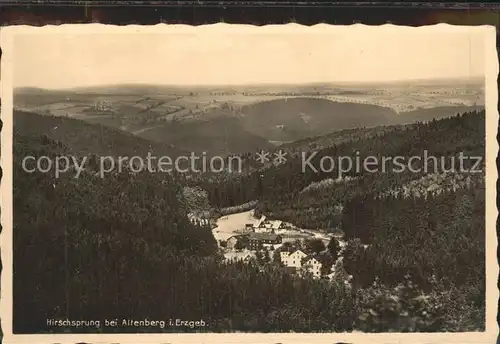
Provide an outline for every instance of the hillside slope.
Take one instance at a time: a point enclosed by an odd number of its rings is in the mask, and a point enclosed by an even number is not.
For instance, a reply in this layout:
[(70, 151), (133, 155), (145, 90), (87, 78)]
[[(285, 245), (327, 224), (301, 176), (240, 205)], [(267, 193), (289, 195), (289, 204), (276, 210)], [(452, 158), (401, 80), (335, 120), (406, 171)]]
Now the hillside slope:
[[(146, 277), (158, 268), (158, 264), (171, 256), (203, 257), (213, 255), (217, 247), (210, 228), (194, 226), (188, 219), (182, 200), (182, 190), (179, 184), (167, 174), (158, 175), (147, 172), (132, 174), (126, 170), (120, 173), (109, 174), (101, 178), (85, 171), (76, 179), (72, 173), (64, 174), (57, 178), (51, 173), (34, 172), (29, 174), (22, 169), (21, 162), (25, 156), (47, 156), (53, 159), (60, 155), (77, 155), (95, 147), (102, 153), (120, 153), (131, 147), (123, 144), (143, 141), (138, 138), (118, 135), (113, 137), (120, 148), (116, 151), (114, 146), (98, 146), (92, 141), (93, 135), (81, 136), (77, 141), (68, 130), (56, 141), (48, 137), (14, 135), (14, 182), (13, 191), (14, 229), (14, 330), (23, 332), (52, 331), (46, 322), (46, 318), (80, 318), (97, 319), (101, 316), (124, 316), (133, 308), (138, 316), (142, 305), (149, 308), (147, 299), (138, 300), (134, 295), (153, 294), (155, 280)], [(60, 129), (74, 129), (78, 126), (72, 121), (62, 123), (55, 121), (61, 125)], [(140, 286), (130, 281), (142, 281)], [(88, 143), (88, 147), (82, 147), (84, 140)], [(75, 147), (79, 152), (72, 152), (71, 147)], [(136, 154), (141, 147), (135, 146)], [(65, 147), (66, 140), (71, 144)], [(44, 119), (37, 123), (46, 123)], [(82, 125), (87, 129), (92, 126)]]
[(469, 112), (474, 111), (478, 111), (482, 109), (482, 107), (470, 106), (456, 105), (458, 106), (441, 106), (423, 109), (418, 109), (410, 111), (405, 112), (399, 115), (399, 123), (403, 124), (415, 122), (424, 122), (429, 121), (435, 119), (439, 119), (454, 116), (461, 113)]
[[(346, 285), (345, 280), (328, 281), (296, 276), (273, 264), (225, 262), (216, 253), (216, 244), (210, 229), (191, 225), (186, 215), (191, 202), (182, 201), (182, 194), (200, 191), (183, 189), (170, 175), (147, 173), (115, 173), (102, 178), (84, 172), (78, 179), (67, 173), (58, 179), (48, 173), (25, 173), (19, 164), (24, 156), (79, 154), (87, 152), (84, 142), (71, 136), (73, 125), (56, 140), (39, 134), (36, 128), (23, 130), (30, 135), (20, 135), (19, 125), (14, 137), (14, 227), (13, 328), (16, 334), (66, 332), (69, 328), (48, 326), (47, 319), (176, 319), (208, 319), (209, 326), (203, 328), (151, 327), (92, 327), (70, 328), (71, 332), (237, 332), (345, 332), (356, 330), (387, 332), (397, 330), (431, 332), (484, 330), (484, 189), (473, 187), (428, 198), (386, 199), (380, 203), (368, 197), (391, 186), (408, 185), (408, 177), (389, 178), (382, 174), (367, 174), (322, 188), (303, 189), (315, 181), (322, 181), (330, 175), (302, 173), (296, 160), (241, 179), (207, 187), (211, 201), (239, 202), (247, 196), (261, 199), (258, 211), (315, 228), (325, 228), (339, 207), (342, 227), (354, 242), (348, 242), (344, 255), (346, 272), (353, 276), (354, 289)], [(434, 153), (453, 154), (460, 150), (470, 154), (480, 154), (484, 149), (484, 116), (483, 112), (418, 125), (380, 135), (369, 135), (322, 150), (321, 154), (350, 154), (359, 147), (367, 150), (362, 153), (415, 154), (427, 147)], [(407, 305), (405, 292), (422, 296)], [(205, 193), (201, 192), (196, 202), (196, 207), (205, 206)], [(371, 245), (368, 249), (356, 242), (358, 237)], [(106, 154), (114, 145), (95, 148)], [(387, 311), (397, 325), (387, 323)], [(409, 289), (399, 284), (405, 281), (412, 283)], [(387, 283), (389, 287), (375, 285), (374, 281)], [(428, 288), (433, 279), (440, 283)], [(374, 240), (372, 233), (381, 233)]]
[(270, 100), (242, 107), (242, 121), (246, 129), (274, 141), (293, 141), (307, 137), (320, 135), (344, 129), (392, 124), (397, 114), (391, 109), (375, 105), (335, 102), (325, 99), (299, 97), (295, 98)]
[(246, 130), (238, 119), (233, 117), (220, 116), (210, 120), (178, 122), (173, 122), (159, 126), (139, 134), (140, 137), (157, 142), (167, 142), (188, 151), (199, 153), (206, 152), (210, 155), (222, 155), (237, 154), (256, 151), (259, 149), (270, 149), (276, 147), (264, 137)]
[[(426, 172), (412, 173), (407, 169), (402, 173), (392, 172), (390, 164), (378, 165), (375, 174), (356, 167), (355, 162), (359, 159), (361, 167), (364, 159), (369, 156), (378, 157), (378, 162), (382, 161), (381, 157), (405, 157), (407, 161), (411, 156), (422, 156), (425, 149), (429, 156), (444, 157), (448, 159), (462, 152), (466, 156), (484, 156), (484, 111), (479, 113), (471, 113), (444, 119), (398, 127), (369, 130), (355, 130), (339, 136), (332, 134), (321, 138), (316, 145), (313, 140), (305, 140), (296, 147), (292, 144), (284, 150), (288, 152), (286, 164), (276, 166), (271, 164), (246, 176), (229, 177), (220, 181), (213, 181), (205, 185), (212, 202), (221, 207), (229, 207), (255, 200), (260, 200), (258, 210), (272, 217), (291, 222), (306, 228), (328, 228), (332, 226), (330, 222), (335, 215), (333, 209), (347, 198), (359, 193), (377, 193), (403, 185), (414, 179), (420, 179)], [(334, 187), (312, 193), (298, 194), (309, 185), (330, 178), (336, 179), (340, 176), (337, 157), (342, 157), (351, 161), (353, 168), (348, 172), (343, 173), (342, 177), (352, 177), (340, 183), (335, 183)], [(320, 169), (322, 157), (330, 157), (334, 159), (334, 169)], [(314, 154), (308, 165), (304, 165), (302, 157), (298, 152), (302, 151), (308, 157)], [(433, 171), (432, 162), (428, 167), (429, 173)], [(470, 169), (471, 160), (465, 163)], [(447, 167), (451, 163), (446, 159)], [(386, 172), (382, 173), (384, 167)]]
[[(226, 262), (216, 253), (216, 244), (210, 228), (191, 225), (186, 215), (187, 211), (179, 199), (183, 189), (167, 175), (119, 173), (100, 178), (84, 172), (77, 180), (68, 174), (58, 179), (47, 173), (25, 173), (20, 166), (25, 155), (51, 157), (71, 153), (62, 141), (18, 135), (14, 136), (14, 212), (13, 245), (14, 274), (13, 331), (21, 334), (46, 333), (70, 333), (185, 332), (218, 332), (251, 331), (255, 332), (326, 331), (332, 328), (347, 331), (352, 330), (353, 299), (344, 285), (292, 276), (281, 268), (270, 266), (262, 269), (254, 263)], [(104, 319), (164, 320), (163, 319), (199, 319), (205, 321), (207, 327), (161, 327), (157, 326), (131, 327), (119, 322), (117, 327), (103, 326)], [(46, 319), (80, 319), (101, 321), (101, 327), (87, 326), (78, 327), (50, 326)], [(313, 326), (308, 322), (310, 311), (319, 321)], [(336, 295), (326, 301), (317, 295)], [(287, 316), (292, 309), (298, 315), (293, 318)], [(303, 290), (317, 291), (307, 294)]]
[(169, 144), (163, 143), (152, 142), (122, 131), (97, 124), (90, 124), (84, 121), (65, 117), (58, 117), (41, 115), (20, 111), (14, 111), (13, 120), (15, 134), (26, 136), (39, 136), (43, 135), (51, 139), (63, 142), (68, 147), (71, 152), (85, 155), (90, 154), (94, 154), (98, 156), (132, 156), (136, 155), (144, 157), (149, 153), (157, 156), (166, 155), (175, 157), (186, 153), (184, 151)]

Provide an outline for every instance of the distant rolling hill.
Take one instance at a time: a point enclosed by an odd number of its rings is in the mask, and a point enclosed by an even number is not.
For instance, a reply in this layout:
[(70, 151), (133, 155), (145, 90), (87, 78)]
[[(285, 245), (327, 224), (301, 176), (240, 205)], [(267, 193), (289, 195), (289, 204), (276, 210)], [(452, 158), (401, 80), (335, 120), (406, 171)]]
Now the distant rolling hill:
[(391, 108), (375, 105), (344, 102), (335, 102), (327, 99), (300, 97), (295, 98), (281, 99), (261, 102), (245, 106), (241, 108), (243, 127), (248, 131), (262, 136), (271, 141), (281, 141), (288, 142), (348, 129), (386, 125), (407, 124), (417, 122), (421, 122), (453, 116), (457, 114), (482, 109), (482, 107), (466, 106), (443, 106), (414, 110), (398, 114)]
[(174, 122), (165, 124), (143, 132), (137, 135), (147, 139), (160, 142), (166, 142), (190, 151), (197, 152), (207, 152), (209, 155), (253, 152), (258, 149), (270, 149), (276, 147), (268, 141), (268, 139), (246, 130), (240, 121), (237, 118), (220, 117), (209, 120), (184, 122)]
[(350, 103), (339, 103), (324, 99), (301, 97), (300, 98), (278, 99), (260, 102), (242, 107), (237, 113), (231, 114), (221, 109), (214, 109), (197, 120), (170, 122), (137, 134), (141, 137), (161, 142), (168, 142), (184, 149), (222, 154), (251, 152), (261, 149), (271, 149), (276, 146), (270, 142), (289, 142), (351, 128), (380, 126), (393, 124), (398, 122), (398, 114), (391, 109), (375, 105)]
[(241, 109), (242, 115), (241, 120), (245, 129), (250, 132), (257, 133), (269, 140), (276, 141), (293, 141), (312, 136), (320, 135), (344, 129), (392, 124), (397, 118), (397, 114), (394, 110), (376, 105), (334, 102), (326, 99), (299, 97), (298, 98), (280, 99), (262, 102), (246, 106)]
[(63, 117), (57, 117), (40, 115), (21, 111), (14, 111), (14, 135), (18, 134), (22, 136), (40, 136), (44, 135), (53, 140), (60, 141), (73, 152), (84, 155), (91, 154), (95, 154), (98, 156), (146, 156), (148, 152), (156, 156), (166, 155), (174, 157), (186, 154), (183, 150), (177, 148), (169, 144), (153, 142), (144, 139), (122, 131), (100, 125), (90, 124), (84, 121)]

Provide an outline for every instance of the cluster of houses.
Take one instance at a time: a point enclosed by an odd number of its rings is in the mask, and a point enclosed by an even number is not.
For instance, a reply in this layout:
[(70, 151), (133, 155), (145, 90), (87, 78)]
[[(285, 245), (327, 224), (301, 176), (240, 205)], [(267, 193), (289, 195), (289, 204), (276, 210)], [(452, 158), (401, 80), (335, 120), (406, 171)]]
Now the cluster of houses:
[(302, 248), (304, 246), (296, 241), (293, 245), (289, 240), (288, 233), (297, 230), (293, 226), (280, 221), (268, 221), (265, 216), (263, 216), (252, 224), (248, 223), (238, 232), (221, 242), (221, 246), (225, 247), (224, 254), (225, 258), (229, 260), (235, 260), (247, 262), (257, 257), (257, 252), (264, 250), (275, 262), (278, 257), (283, 266), (291, 273), (302, 275), (311, 275), (315, 278), (327, 278), (332, 279), (342, 273), (343, 269), (341, 267), (342, 262), (338, 260), (332, 261), (331, 255), (326, 251), (313, 254)]
[(226, 248), (235, 250), (242, 249), (247, 249), (253, 251), (257, 251), (266, 248), (273, 250), (281, 245), (283, 238), (281, 234), (286, 232), (287, 228), (283, 222), (278, 220), (274, 221), (266, 220), (266, 216), (262, 216), (259, 220), (252, 224), (246, 224), (244, 229), (241, 234), (234, 235), (228, 238), (226, 242)]
[(110, 103), (105, 100), (103, 100), (98, 102), (94, 105), (94, 109), (99, 112), (104, 112), (111, 111), (111, 107)]
[(277, 220), (271, 221), (266, 219), (266, 216), (263, 215), (259, 220), (252, 224), (246, 224), (245, 229), (252, 232), (257, 233), (271, 233), (278, 234), (286, 232), (287, 228), (283, 221)]
[(286, 244), (287, 240), (287, 231), (294, 230), (293, 226), (287, 224), (281, 221), (268, 221), (265, 216), (263, 216), (253, 224), (245, 224), (245, 228), (240, 233), (230, 236), (224, 243), (225, 251), (224, 255), (226, 259), (231, 260), (249, 261), (256, 257), (256, 251), (268, 251), (273, 260), (279, 259), (283, 266), (291, 273), (302, 275), (311, 275), (315, 278), (327, 278), (332, 279), (344, 270), (336, 266), (338, 262), (333, 262), (331, 256), (326, 252), (322, 252), (315, 254), (307, 253), (300, 244)]
[[(281, 263), (287, 268), (289, 272), (301, 274), (310, 273), (315, 278), (320, 278), (322, 274), (323, 265), (332, 265), (328, 272), (325, 277), (333, 278), (335, 270), (335, 265), (329, 264), (321, 254), (317, 255), (306, 254), (302, 250), (298, 249), (297, 250), (276, 252), (273, 254), (279, 254)], [(238, 255), (233, 251), (225, 254), (226, 259), (234, 259), (248, 262), (254, 255), (247, 250), (243, 255)], [(231, 245), (228, 240), (228, 246)], [(231, 240), (233, 243), (235, 240)]]

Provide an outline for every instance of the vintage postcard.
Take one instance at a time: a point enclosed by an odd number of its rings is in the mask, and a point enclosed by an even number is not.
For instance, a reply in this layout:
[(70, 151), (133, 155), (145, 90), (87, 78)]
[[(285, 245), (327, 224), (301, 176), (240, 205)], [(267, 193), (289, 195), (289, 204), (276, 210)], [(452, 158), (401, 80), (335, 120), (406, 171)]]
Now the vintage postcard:
[(494, 27), (437, 25), (429, 27), (297, 25), (252, 26), (220, 24), (194, 27), (185, 25), (115, 26), (94, 24), (37, 27), (15, 26), (1, 29), (1, 165), (3, 173), (1, 185), (1, 324), (5, 343), (446, 343), (494, 343), (497, 333), (498, 272), (496, 224), (497, 84), (498, 66)]

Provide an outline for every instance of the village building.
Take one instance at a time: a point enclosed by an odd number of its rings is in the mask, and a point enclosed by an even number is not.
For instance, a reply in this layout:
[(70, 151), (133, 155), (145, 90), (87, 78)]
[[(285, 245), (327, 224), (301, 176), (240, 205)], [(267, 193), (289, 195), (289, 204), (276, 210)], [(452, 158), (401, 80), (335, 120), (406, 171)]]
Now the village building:
[(246, 247), (248, 244), (248, 237), (245, 235), (233, 235), (226, 240), (226, 247), (233, 250), (236, 249), (237, 244), (240, 243), (241, 243), (241, 247)]
[(295, 251), (291, 253), (286, 251), (284, 252), (280, 252), (280, 257), (283, 264), (287, 267), (292, 267), (298, 269), (302, 268), (302, 259), (308, 255), (300, 250), (295, 250)]
[(285, 227), (282, 221), (279, 220), (271, 221), (265, 219), (264, 215), (255, 225), (254, 223), (254, 232), (257, 233), (271, 233), (284, 232)]
[(288, 265), (287, 262), (288, 257), (290, 253), (291, 252), (286, 251), (282, 251), (278, 253), (280, 253), (280, 259), (282, 263), (286, 266)]
[(266, 225), (261, 225), (261, 227), (255, 228), (254, 227), (254, 232), (257, 233), (272, 233), (271, 229), (266, 227), (264, 226)]
[(261, 228), (261, 226), (264, 222), (266, 218), (267, 217), (263, 215), (259, 220), (254, 223), (253, 227), (254, 229)]
[(281, 229), (284, 229), (284, 225), (282, 221), (278, 220), (274, 221), (273, 220), (272, 227), (275, 230)]
[(262, 248), (265, 244), (280, 244), (282, 241), (282, 237), (279, 235), (274, 234), (270, 233), (253, 233), (248, 236), (248, 248), (251, 250), (258, 250)]
[(314, 257), (308, 256), (303, 258), (302, 263), (302, 269), (307, 272), (312, 273), (313, 276), (317, 278), (321, 277), (321, 269), (323, 264), (317, 259)]

